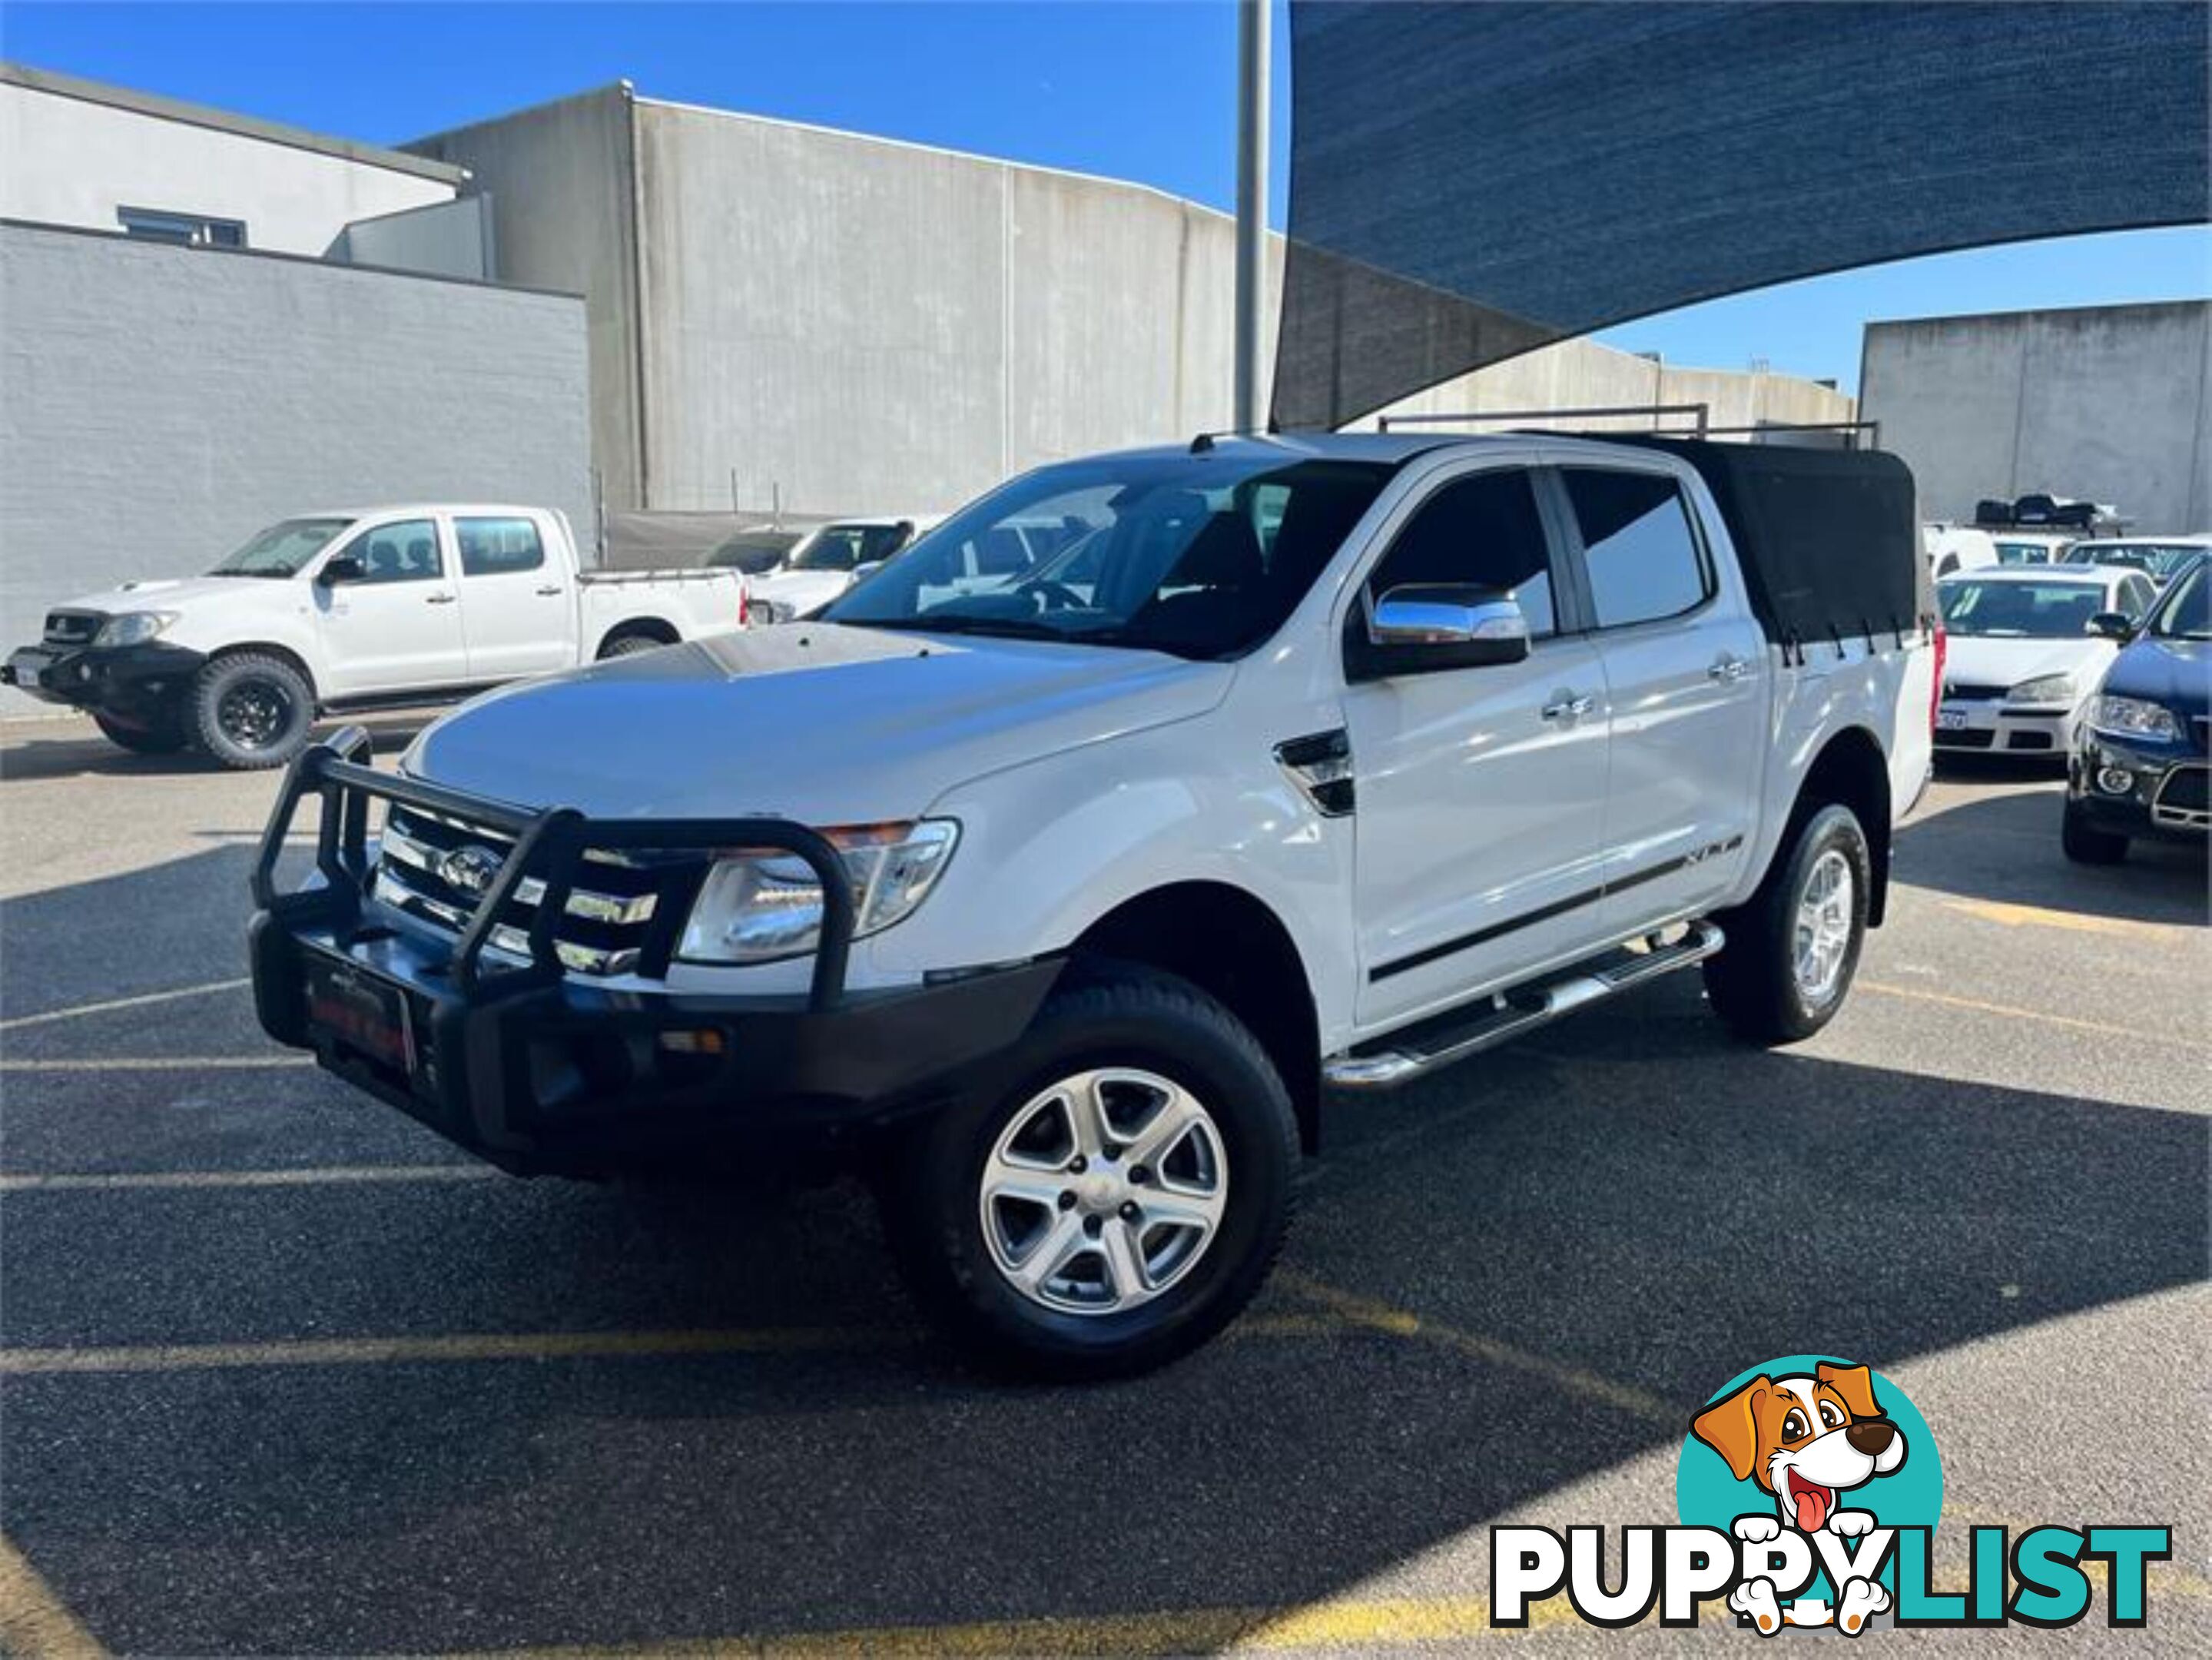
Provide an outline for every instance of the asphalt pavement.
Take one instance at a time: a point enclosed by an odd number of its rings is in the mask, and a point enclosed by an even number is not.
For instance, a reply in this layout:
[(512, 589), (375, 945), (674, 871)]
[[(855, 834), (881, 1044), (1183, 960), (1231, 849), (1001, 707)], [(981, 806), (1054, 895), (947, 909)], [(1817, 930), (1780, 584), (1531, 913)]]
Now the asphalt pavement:
[(1591, 1631), (1550, 1604), (1525, 1633), (1489, 1626), (1488, 1529), (1499, 1523), (1667, 1523), (1688, 1418), (1737, 1371), (1780, 1353), (1845, 1353), (1894, 1379), (1936, 1432), (1947, 1490), (1938, 1564), (1960, 1573), (1966, 1524), (2171, 1523), (2176, 1555), (2154, 1571), (2145, 1630), (2008, 1631), (1914, 1633), (1933, 1648), (2212, 1652), (2207, 1118), (2212, 1110), (2212, 943), (2203, 854), (2149, 847), (2112, 870), (2066, 863), (2051, 776), (1983, 765), (1941, 778), (1901, 836), (1891, 924), (1871, 939), (1850, 1006), (1817, 1040), (1777, 1054), (1734, 1047), (1680, 975), (1389, 1098), (1333, 1100), (1282, 1272), (1226, 1340), (1160, 1375), (1105, 1389), (1022, 1388), (975, 1374), (928, 1333), (898, 1288), (867, 1200), (842, 1185), (780, 1196), (508, 1180), (266, 1043), (242, 984), (246, 870), (274, 778), (121, 755), (76, 721), (0, 727), (0, 1644), (17, 1652), (246, 1655), (538, 1651), (1101, 1652), (1522, 1645), (1604, 1653), (1756, 1642), (1716, 1615), (1692, 1630)]

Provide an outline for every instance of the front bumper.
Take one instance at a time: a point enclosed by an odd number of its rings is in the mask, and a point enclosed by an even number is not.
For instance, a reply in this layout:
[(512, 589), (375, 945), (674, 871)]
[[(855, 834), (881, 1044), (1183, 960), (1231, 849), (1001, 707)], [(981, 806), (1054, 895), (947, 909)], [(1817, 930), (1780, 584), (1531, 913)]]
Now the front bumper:
[[(257, 1013), (269, 1035), (488, 1160), (518, 1173), (604, 1174), (616, 1170), (747, 1152), (766, 1143), (830, 1147), (882, 1122), (939, 1104), (1019, 1038), (1061, 971), (1057, 959), (996, 969), (909, 988), (852, 993), (841, 983), (851, 909), (835, 902), (842, 862), (811, 830), (781, 821), (597, 822), (555, 812), (531, 819), (471, 927), (448, 948), (383, 926), (365, 904), (367, 802), (378, 795), (438, 812), (458, 810), (452, 792), (370, 770), (319, 745), (296, 761), (264, 839), (249, 939)], [(562, 971), (549, 949), (530, 965), (496, 970), (483, 963), (483, 934), (526, 873), (549, 884), (542, 913), (557, 917), (574, 860), (583, 847), (681, 845), (695, 836), (697, 846), (784, 845), (830, 876), (825, 944), (807, 995), (727, 997), (603, 988)], [(317, 881), (297, 891), (276, 893), (270, 873), (298, 803), (309, 793), (322, 797)], [(332, 1018), (309, 988), (360, 987), (373, 1003), (398, 998), (404, 1043), (387, 1043)], [(356, 728), (333, 740), (349, 755), (366, 746)]]
[(2064, 757), (2069, 751), (2077, 717), (2071, 708), (2008, 705), (1998, 700), (1946, 700), (1939, 704), (1934, 744), (1937, 751), (1954, 753), (1974, 752), (2045, 756), (2055, 761)]
[(49, 702), (140, 721), (155, 714), (180, 693), (206, 660), (204, 653), (155, 641), (123, 647), (57, 647), (40, 644), (16, 649), (0, 667), (0, 682)]
[[(2180, 841), (2202, 841), (2212, 833), (2212, 809), (2207, 806), (2208, 763), (2206, 757), (2181, 744), (2117, 736), (2091, 728), (2084, 731), (2069, 755), (2068, 788), (2069, 802), (2097, 828), (2132, 837), (2145, 836)], [(2108, 788), (2124, 772), (2127, 776), (2124, 789)]]

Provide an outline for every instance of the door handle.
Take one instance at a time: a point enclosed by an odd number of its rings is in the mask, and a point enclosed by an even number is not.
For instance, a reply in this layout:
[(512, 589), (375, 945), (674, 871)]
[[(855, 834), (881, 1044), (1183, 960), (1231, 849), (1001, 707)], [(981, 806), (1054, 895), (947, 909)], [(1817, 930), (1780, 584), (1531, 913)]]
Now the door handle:
[(430, 605), (448, 605), (455, 603), (456, 596), (449, 593), (426, 595), (425, 603)]
[(564, 592), (563, 588), (558, 585), (540, 586), (534, 591), (538, 595), (543, 597), (557, 597)]
[(1708, 678), (1719, 683), (1732, 683), (1741, 679), (1749, 672), (1749, 665), (1744, 660), (1730, 655), (1725, 655), (1714, 662), (1707, 670)]
[(1552, 721), (1580, 717), (1589, 714), (1594, 707), (1594, 700), (1591, 696), (1571, 694), (1541, 707), (1540, 713), (1542, 719)]

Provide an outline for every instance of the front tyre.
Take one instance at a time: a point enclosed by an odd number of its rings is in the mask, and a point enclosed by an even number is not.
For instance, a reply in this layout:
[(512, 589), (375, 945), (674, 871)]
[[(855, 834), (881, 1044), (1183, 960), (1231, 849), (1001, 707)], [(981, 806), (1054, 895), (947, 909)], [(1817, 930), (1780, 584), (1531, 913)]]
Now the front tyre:
[(921, 1297), (982, 1359), (1026, 1374), (1082, 1381), (1131, 1375), (1164, 1365), (1208, 1340), (1237, 1316), (1262, 1284), (1288, 1231), (1298, 1141), (1294, 1112), (1279, 1076), (1256, 1040), (1226, 1009), (1186, 981), (1150, 970), (1117, 966), (1096, 971), (1053, 995), (988, 1085), (937, 1117), (910, 1149), (892, 1190), (891, 1227), (903, 1267)]
[(1842, 1006), (1856, 972), (1866, 931), (1872, 868), (1865, 833), (1852, 811), (1829, 803), (1796, 820), (1768, 874), (1747, 903), (1718, 918), (1728, 943), (1704, 964), (1706, 989), (1715, 1010), (1739, 1038), (1763, 1047), (1794, 1043), (1820, 1031)]
[(2073, 862), (2094, 866), (2111, 866), (2124, 860), (2130, 847), (2130, 837), (2097, 827), (2076, 803), (2069, 800), (2064, 806), (2062, 824), (2062, 848), (2066, 857)]
[(284, 660), (257, 652), (240, 652), (214, 659), (198, 671), (188, 695), (187, 727), (201, 747), (223, 765), (238, 769), (258, 769), (283, 765), (305, 747), (315, 715), (313, 692), (302, 673)]

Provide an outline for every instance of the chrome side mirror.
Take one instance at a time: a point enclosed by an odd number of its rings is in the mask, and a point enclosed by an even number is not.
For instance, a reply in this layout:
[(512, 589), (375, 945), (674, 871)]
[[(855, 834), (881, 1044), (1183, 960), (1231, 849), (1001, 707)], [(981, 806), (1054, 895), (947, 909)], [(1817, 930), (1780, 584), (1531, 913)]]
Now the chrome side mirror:
[(1347, 666), (1355, 679), (1382, 678), (1395, 675), (1514, 663), (1527, 658), (1532, 647), (1527, 617), (1508, 591), (1474, 586), (1413, 585), (1391, 588), (1373, 603), (1360, 650)]

